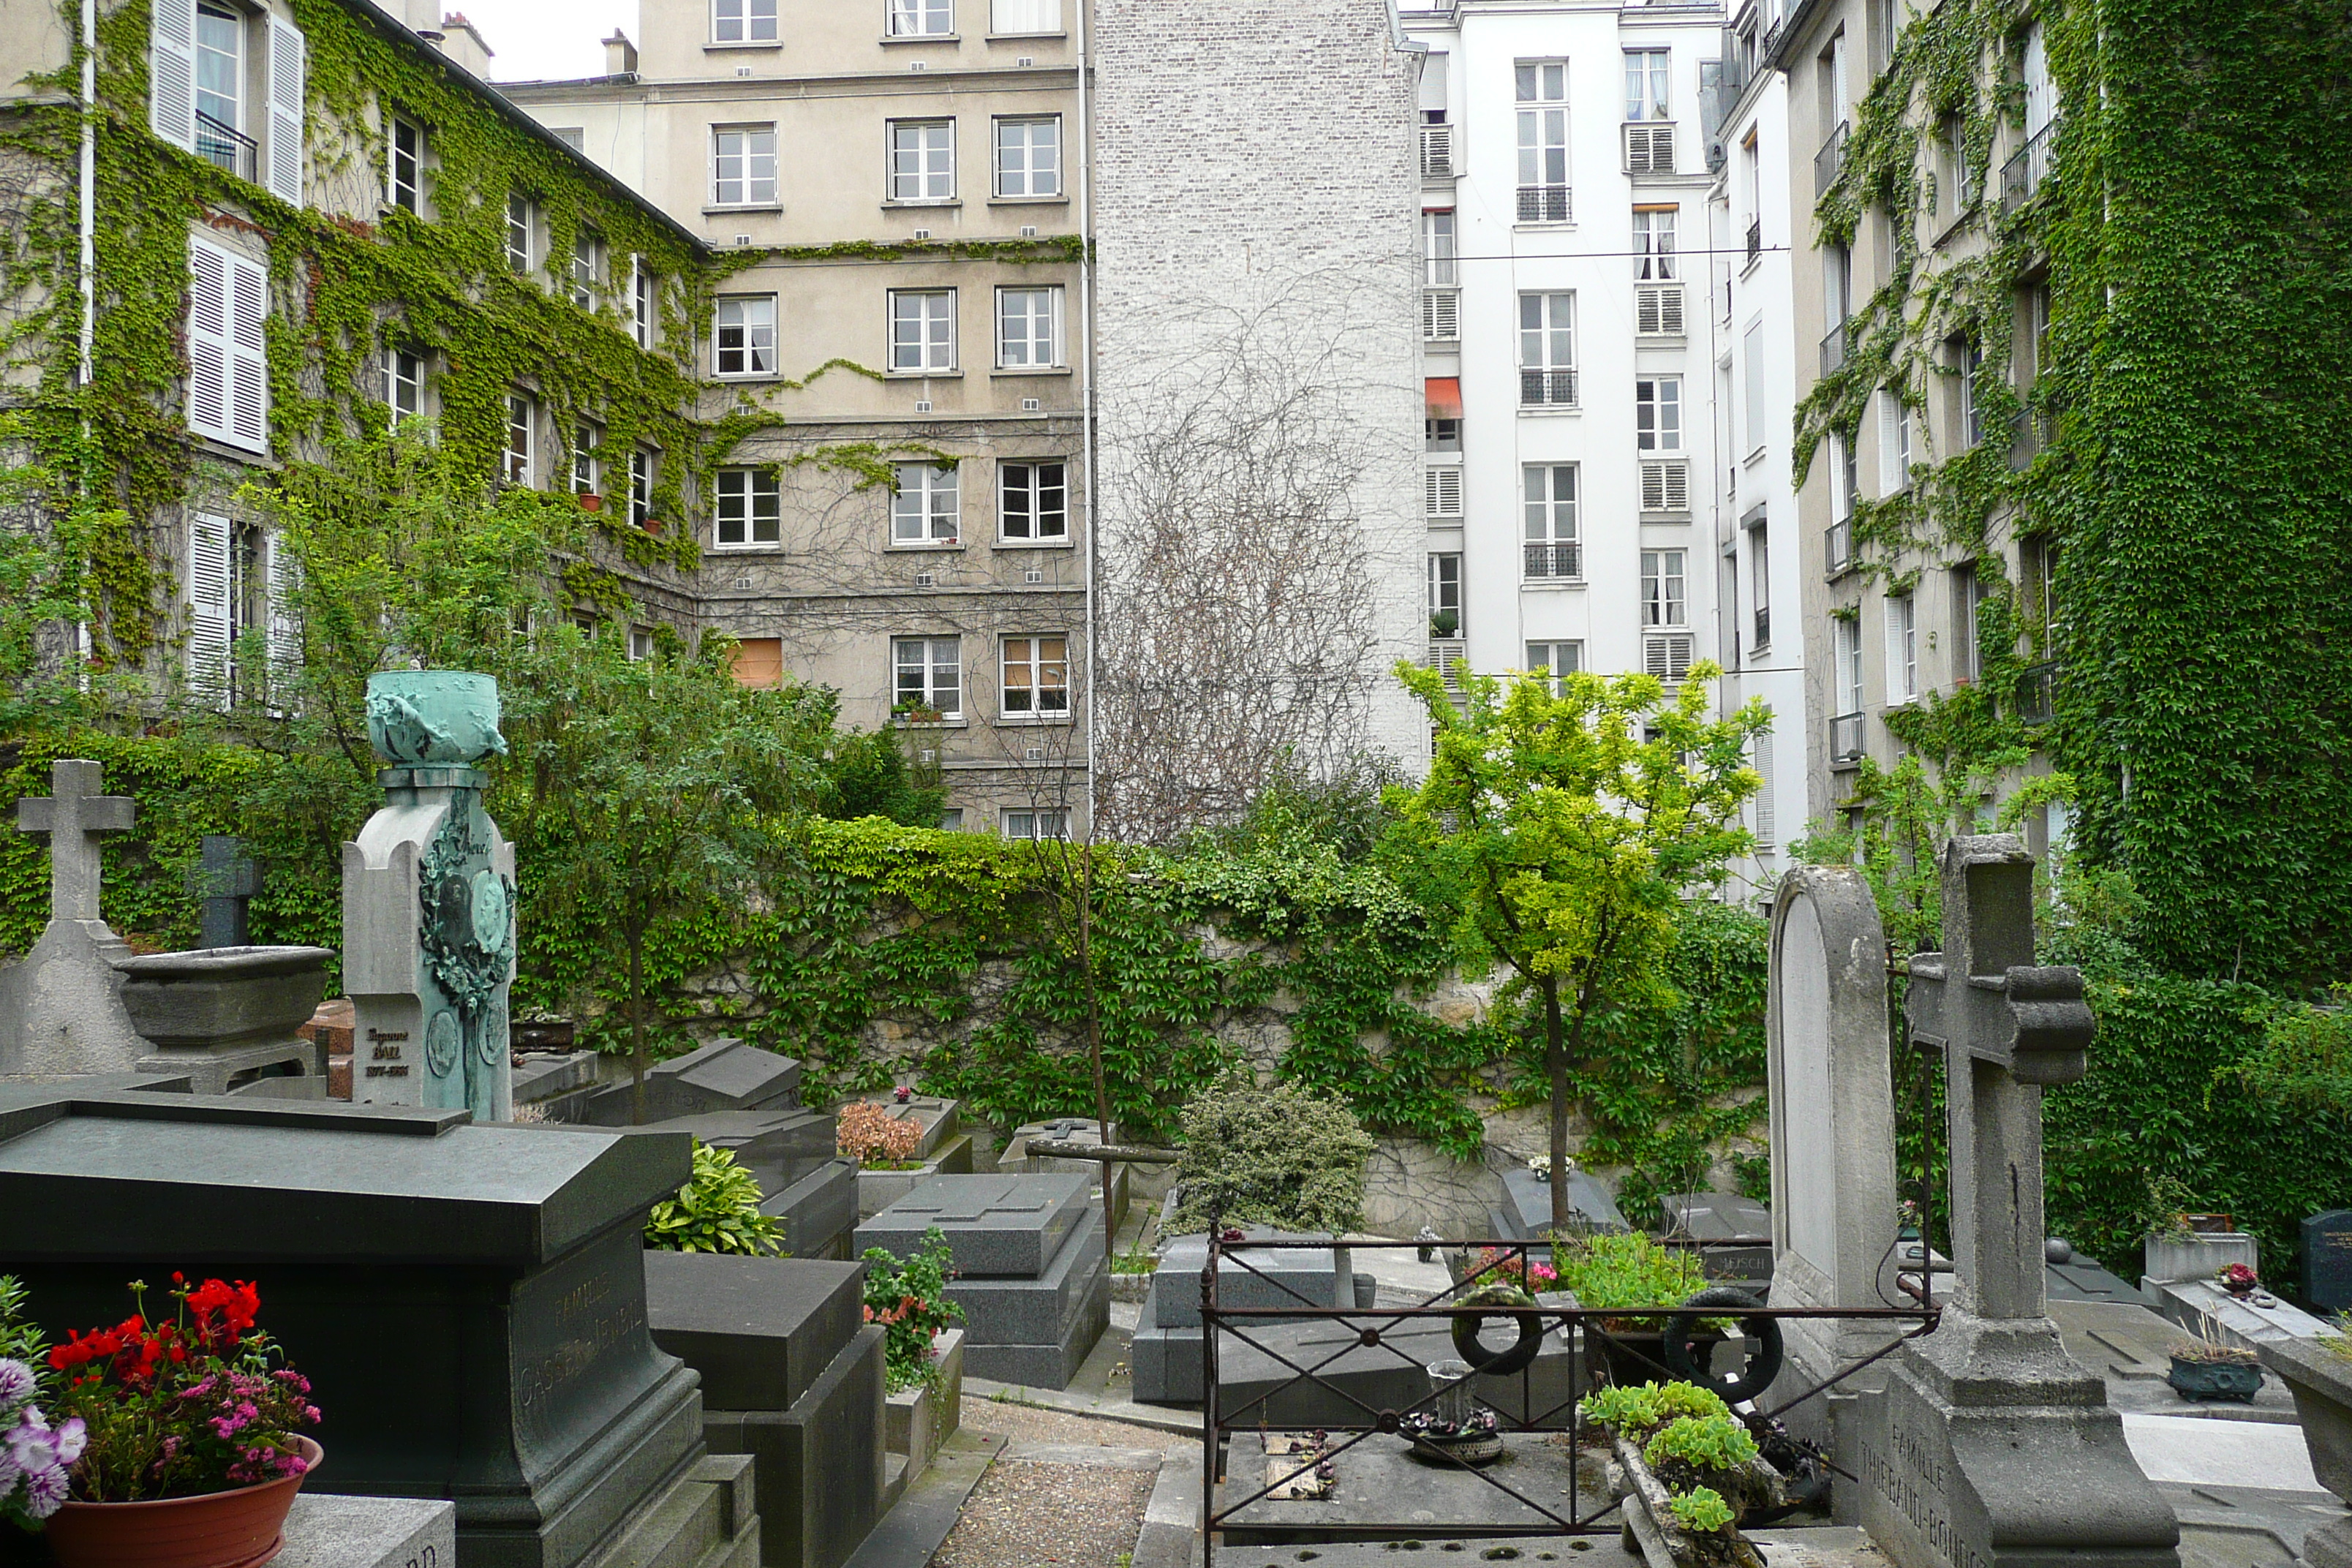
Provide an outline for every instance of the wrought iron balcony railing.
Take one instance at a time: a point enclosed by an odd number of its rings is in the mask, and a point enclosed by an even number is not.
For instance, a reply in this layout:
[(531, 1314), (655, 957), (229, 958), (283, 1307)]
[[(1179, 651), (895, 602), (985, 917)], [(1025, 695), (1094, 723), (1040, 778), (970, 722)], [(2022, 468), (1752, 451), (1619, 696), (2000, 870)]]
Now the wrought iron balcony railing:
[(1818, 151), (1814, 162), (1814, 180), (1816, 198), (1825, 193), (1836, 180), (1842, 171), (1843, 153), (1850, 134), (1850, 122), (1841, 121)]
[(257, 178), (257, 143), (230, 126), (198, 111), (196, 118), (194, 149), (199, 155), (243, 179), (253, 181)]
[(1574, 579), (1580, 576), (1580, 544), (1574, 542), (1530, 542), (1524, 545), (1524, 575), (1530, 579)]
[(1565, 184), (1536, 184), (1517, 187), (1517, 221), (1523, 223), (1572, 221), (1571, 188)]
[(1833, 766), (1858, 762), (1864, 753), (1864, 713), (1856, 711), (1833, 717), (1829, 721), (1829, 744), (1830, 761)]
[(1572, 369), (1523, 369), (1520, 373), (1520, 402), (1523, 406), (1574, 406), (1577, 402), (1577, 373)]
[(2056, 125), (2054, 121), (2036, 133), (2003, 165), (2001, 204), (2003, 212), (2013, 211), (2033, 196), (2048, 171), (2049, 157)]

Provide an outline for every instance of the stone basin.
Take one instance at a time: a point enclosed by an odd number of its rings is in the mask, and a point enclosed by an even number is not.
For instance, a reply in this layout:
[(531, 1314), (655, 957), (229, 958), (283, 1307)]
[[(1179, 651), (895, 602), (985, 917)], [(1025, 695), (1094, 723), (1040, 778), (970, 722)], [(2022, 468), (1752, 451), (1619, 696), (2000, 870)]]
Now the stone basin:
[(335, 952), (323, 947), (286, 945), (218, 948), (136, 956), (115, 961), (124, 978), (120, 996), (132, 1026), (143, 1037), (162, 1049), (204, 1047), (287, 1040), (311, 1017), (325, 992), (326, 966)]

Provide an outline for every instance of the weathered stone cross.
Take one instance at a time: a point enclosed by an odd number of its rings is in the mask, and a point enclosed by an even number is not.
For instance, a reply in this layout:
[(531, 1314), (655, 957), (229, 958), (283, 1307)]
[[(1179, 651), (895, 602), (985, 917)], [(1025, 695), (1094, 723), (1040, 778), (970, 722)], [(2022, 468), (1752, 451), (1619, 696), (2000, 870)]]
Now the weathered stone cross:
[(2046, 1310), (2041, 1101), (2042, 1086), (2080, 1080), (2095, 1028), (2079, 969), (2034, 966), (2031, 858), (2017, 835), (1955, 837), (1947, 847), (1941, 868), (1944, 950), (1913, 956), (1906, 1007), (1911, 1039), (1944, 1050), (1948, 1087), (1952, 1235), (1959, 1308), (1983, 1320), (2039, 1319)]
[(261, 889), (258, 863), (242, 854), (242, 842), (235, 836), (205, 835), (201, 840), (200, 861), (191, 880), (201, 903), (201, 948), (207, 949), (248, 946), (247, 900)]
[(129, 831), (134, 824), (135, 804), (131, 797), (102, 795), (102, 765), (93, 761), (67, 759), (52, 763), (52, 797), (19, 799), (18, 826), (23, 833), (49, 836), (52, 876), (51, 919), (85, 921), (100, 921), (101, 861), (97, 835)]

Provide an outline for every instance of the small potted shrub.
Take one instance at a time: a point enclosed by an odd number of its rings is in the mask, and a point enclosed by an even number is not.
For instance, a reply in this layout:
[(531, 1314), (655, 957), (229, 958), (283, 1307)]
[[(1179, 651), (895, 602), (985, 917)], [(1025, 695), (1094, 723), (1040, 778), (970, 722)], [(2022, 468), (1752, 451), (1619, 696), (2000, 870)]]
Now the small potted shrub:
[(884, 1248), (869, 1247), (863, 1255), (867, 1269), (864, 1285), (864, 1321), (886, 1327), (887, 1437), (889, 1450), (908, 1455), (909, 1480), (919, 1472), (959, 1423), (963, 1310), (946, 1296), (946, 1285), (954, 1277), (951, 1254), (942, 1231), (934, 1226), (912, 1256), (902, 1261)]
[(2198, 1339), (2179, 1341), (2170, 1347), (2170, 1369), (2167, 1380), (2182, 1398), (2197, 1401), (2220, 1400), (2250, 1402), (2260, 1390), (2263, 1375), (2254, 1351), (2225, 1342), (2210, 1318), (2203, 1321)]
[(693, 1143), (691, 1177), (674, 1195), (652, 1205), (645, 1232), (645, 1245), (648, 1249), (754, 1256), (781, 1256), (785, 1247), (782, 1222), (760, 1211), (764, 1196), (752, 1173), (740, 1167), (733, 1152), (698, 1142)]
[[(1696, 1253), (1665, 1246), (1642, 1232), (1553, 1237), (1552, 1263), (1559, 1289), (1571, 1292), (1581, 1309), (1611, 1314), (1601, 1321), (1601, 1336), (1590, 1336), (1612, 1383), (1640, 1384), (1658, 1375), (1663, 1363), (1665, 1314), (1711, 1285)], [(1729, 1326), (1726, 1320), (1707, 1320), (1704, 1326), (1717, 1331)]]
[(869, 1170), (903, 1171), (917, 1168), (922, 1162), (915, 1156), (922, 1142), (922, 1128), (913, 1120), (894, 1115), (889, 1109), (875, 1101), (858, 1100), (840, 1106), (836, 1117), (836, 1147), (841, 1153), (857, 1159), (862, 1168)]

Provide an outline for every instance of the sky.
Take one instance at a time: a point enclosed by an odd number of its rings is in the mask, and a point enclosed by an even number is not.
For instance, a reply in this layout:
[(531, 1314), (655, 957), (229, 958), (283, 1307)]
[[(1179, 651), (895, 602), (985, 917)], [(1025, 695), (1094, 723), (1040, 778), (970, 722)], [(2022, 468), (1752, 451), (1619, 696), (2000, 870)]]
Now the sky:
[(491, 79), (499, 81), (573, 79), (604, 74), (605, 58), (600, 42), (617, 26), (634, 40), (640, 41), (637, 0), (443, 0), (443, 10), (463, 12), (492, 49)]

